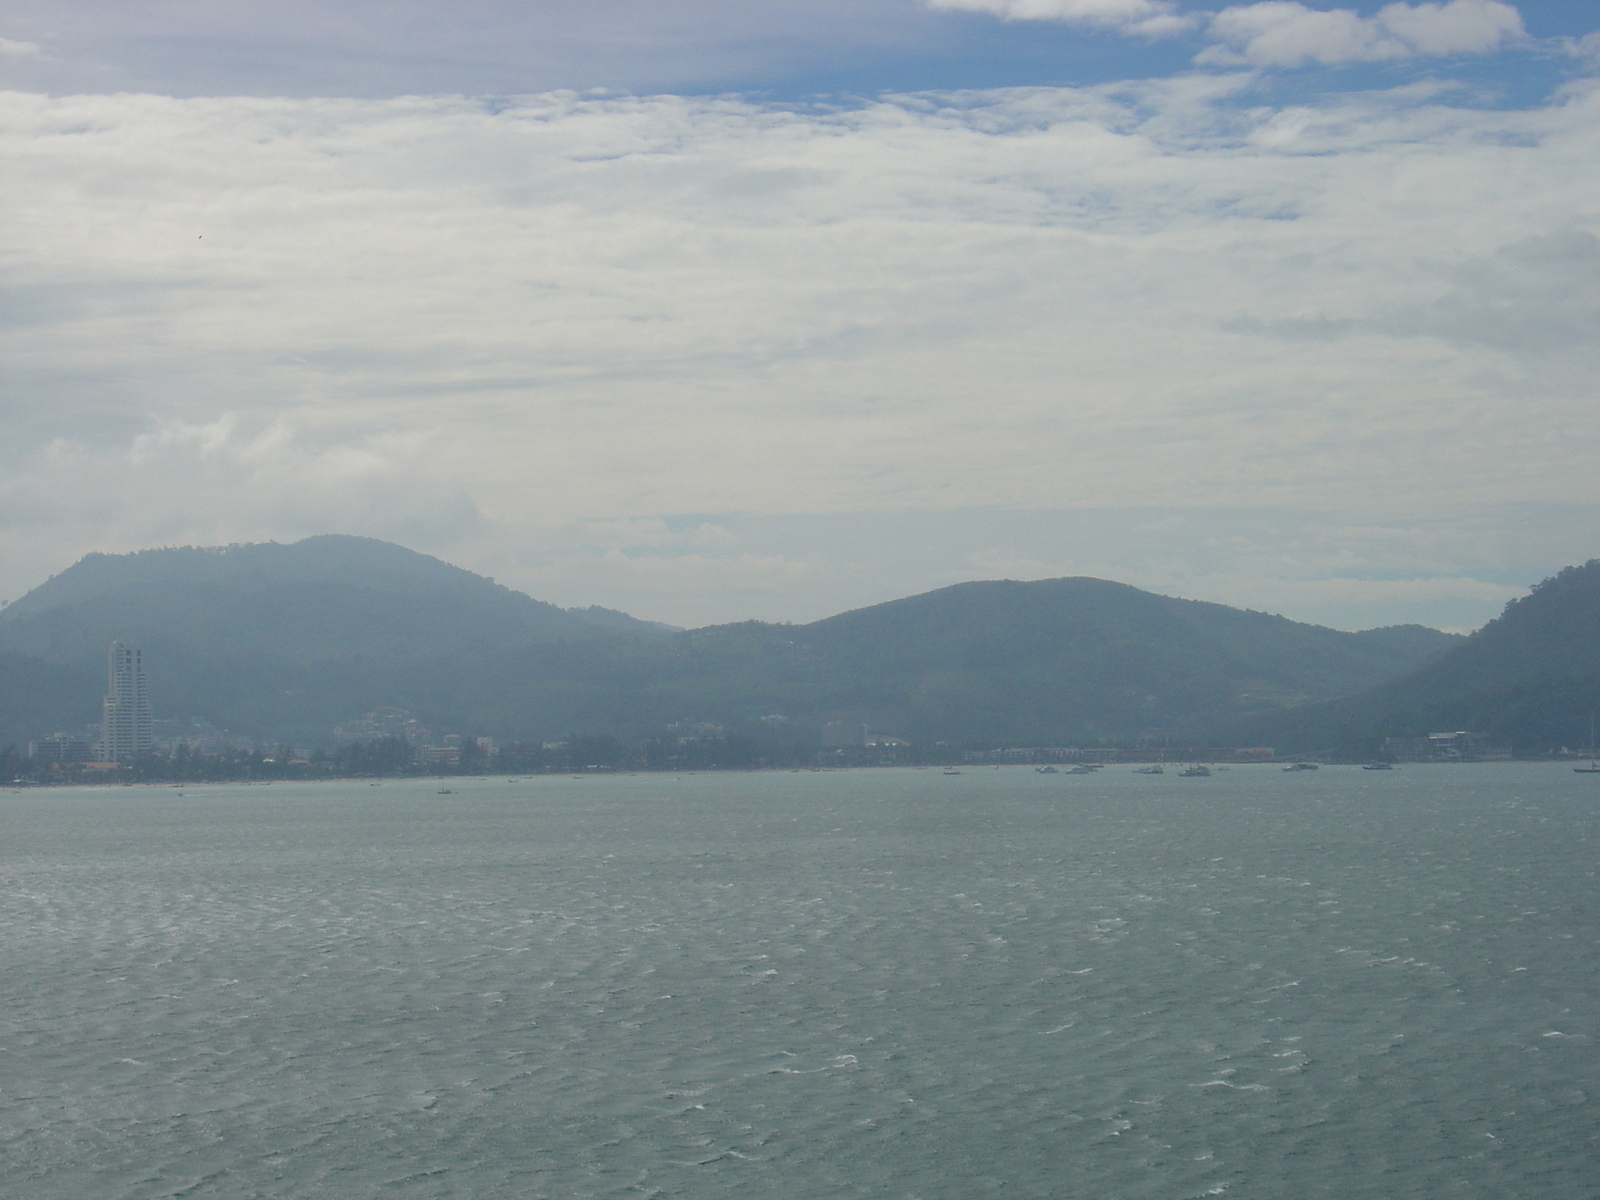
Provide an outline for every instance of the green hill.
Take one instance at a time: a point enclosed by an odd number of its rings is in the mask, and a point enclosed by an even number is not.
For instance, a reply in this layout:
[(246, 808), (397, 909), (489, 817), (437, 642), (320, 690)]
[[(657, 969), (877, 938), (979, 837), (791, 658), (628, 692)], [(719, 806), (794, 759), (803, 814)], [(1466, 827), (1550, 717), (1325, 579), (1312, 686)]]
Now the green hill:
[(329, 535), (294, 543), (149, 550), (127, 555), (91, 554), (0, 612), (0, 739), (11, 740), (60, 728), (74, 729), (96, 718), (108, 643), (118, 638), (143, 644), (157, 717), (202, 717), (220, 726), (261, 735), (317, 736), (398, 688), (414, 699), (418, 689), (404, 680), (415, 671), (423, 688), (439, 664), (487, 659), (506, 649), (559, 640), (662, 638), (666, 629), (607, 609), (564, 610), (416, 552), (378, 540)]
[(1368, 687), (1454, 644), (1453, 636), (1415, 627), (1347, 633), (1219, 605), (1165, 597), (1097, 579), (1075, 578), (1030, 582), (974, 582), (850, 612), (800, 627), (746, 623), (679, 634), (676, 656), (643, 692), (656, 712), (747, 725), (764, 713), (780, 713), (811, 737), (828, 721), (859, 724), (916, 741), (1006, 740), (1038, 744), (1070, 744), (1179, 732), (1201, 717), (1278, 708)]
[(1463, 729), (1487, 732), (1524, 753), (1540, 753), (1562, 746), (1576, 748), (1587, 744), (1589, 715), (1600, 708), (1600, 559), (1567, 568), (1507, 605), (1502, 615), (1442, 655), (1401, 676), (1354, 695), (1291, 712), (1216, 727), (1218, 736), (1259, 738), (1292, 750), (1333, 749), (1356, 755), (1374, 753), (1385, 738), (1422, 736), (1431, 732)]
[(411, 709), (434, 730), (544, 738), (587, 729), (641, 739), (674, 724), (711, 724), (815, 742), (832, 722), (924, 742), (981, 740), (1061, 744), (1185, 734), (1225, 718), (1313, 702), (1372, 687), (1449, 648), (1460, 639), (1416, 626), (1347, 633), (1219, 605), (1171, 598), (1092, 578), (967, 583), (798, 626), (747, 622), (678, 633), (604, 609), (562, 610), (410, 550), (365, 539), (322, 536), (291, 545), (157, 550), (122, 556), (92, 555), (0, 613), (0, 741), (81, 725), (96, 715), (106, 645), (118, 637), (143, 644), (157, 717), (199, 717), (237, 732), (310, 741), (327, 738), (333, 726), (381, 704)]

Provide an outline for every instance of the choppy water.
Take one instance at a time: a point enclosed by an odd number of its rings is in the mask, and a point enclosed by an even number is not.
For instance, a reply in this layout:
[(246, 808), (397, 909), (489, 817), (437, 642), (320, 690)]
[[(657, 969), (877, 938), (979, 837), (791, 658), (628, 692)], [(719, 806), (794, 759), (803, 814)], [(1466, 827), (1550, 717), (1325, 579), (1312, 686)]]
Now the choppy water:
[(1293, 774), (1255, 766), (1196, 780), (1111, 769), (1097, 777), (1039, 776), (1026, 769), (465, 781), (448, 797), (423, 783), (63, 791), (0, 795), (0, 1187), (8, 1197), (899, 1197), (1290, 1198), (1590, 1197), (1600, 1194), (1596, 861), (1600, 783), (1559, 766), (1488, 765)]

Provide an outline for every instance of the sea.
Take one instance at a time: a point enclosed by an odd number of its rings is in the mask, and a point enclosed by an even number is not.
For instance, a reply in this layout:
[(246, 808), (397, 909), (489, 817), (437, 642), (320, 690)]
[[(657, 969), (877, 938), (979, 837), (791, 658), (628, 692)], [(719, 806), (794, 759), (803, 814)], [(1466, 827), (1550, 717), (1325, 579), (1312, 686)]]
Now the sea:
[(176, 1198), (806, 1197), (1341, 1200), (1600, 1196), (1600, 779), (1559, 764), (1408, 765), (1392, 772), (1240, 766), (1197, 779), (1110, 767), (1093, 776), (1041, 775), (1026, 767), (624, 775), (0, 792), (0, 1193), (12, 1200)]

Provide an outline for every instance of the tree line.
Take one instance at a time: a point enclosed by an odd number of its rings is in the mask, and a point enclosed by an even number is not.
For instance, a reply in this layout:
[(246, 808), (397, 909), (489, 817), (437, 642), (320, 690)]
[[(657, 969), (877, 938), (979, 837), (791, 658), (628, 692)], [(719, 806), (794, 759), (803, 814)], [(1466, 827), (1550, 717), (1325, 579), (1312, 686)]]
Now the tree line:
[(300, 758), (292, 747), (200, 753), (181, 746), (170, 754), (146, 753), (111, 768), (101, 764), (38, 763), (11, 746), (0, 748), (0, 780), (27, 783), (184, 783), (361, 778), (445, 777), (462, 775), (801, 768), (825, 766), (911, 765), (960, 761), (961, 748), (912, 746), (820, 748), (812, 744), (765, 741), (738, 733), (696, 738), (657, 737), (629, 746), (610, 733), (576, 733), (557, 743), (512, 741), (489, 752), (471, 739), (464, 740), (456, 763), (420, 759), (409, 741), (396, 737), (342, 743)]

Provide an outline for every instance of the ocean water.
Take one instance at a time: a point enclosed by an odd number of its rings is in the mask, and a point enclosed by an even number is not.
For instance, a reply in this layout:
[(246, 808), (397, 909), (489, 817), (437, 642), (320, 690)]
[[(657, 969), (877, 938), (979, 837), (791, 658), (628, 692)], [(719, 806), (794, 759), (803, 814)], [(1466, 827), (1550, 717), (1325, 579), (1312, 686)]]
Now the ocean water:
[(1249, 766), (1194, 780), (1111, 768), (1095, 777), (1039, 776), (1027, 768), (472, 780), (392, 783), (70, 790), (0, 793), (0, 1193), (17, 1200), (172, 1197), (1092, 1197), (1096, 1200), (1465, 1197), (1572, 1200), (1600, 1195), (1600, 959), (1596, 959), (1600, 781), (1556, 765), (1490, 764), (1294, 773)]

